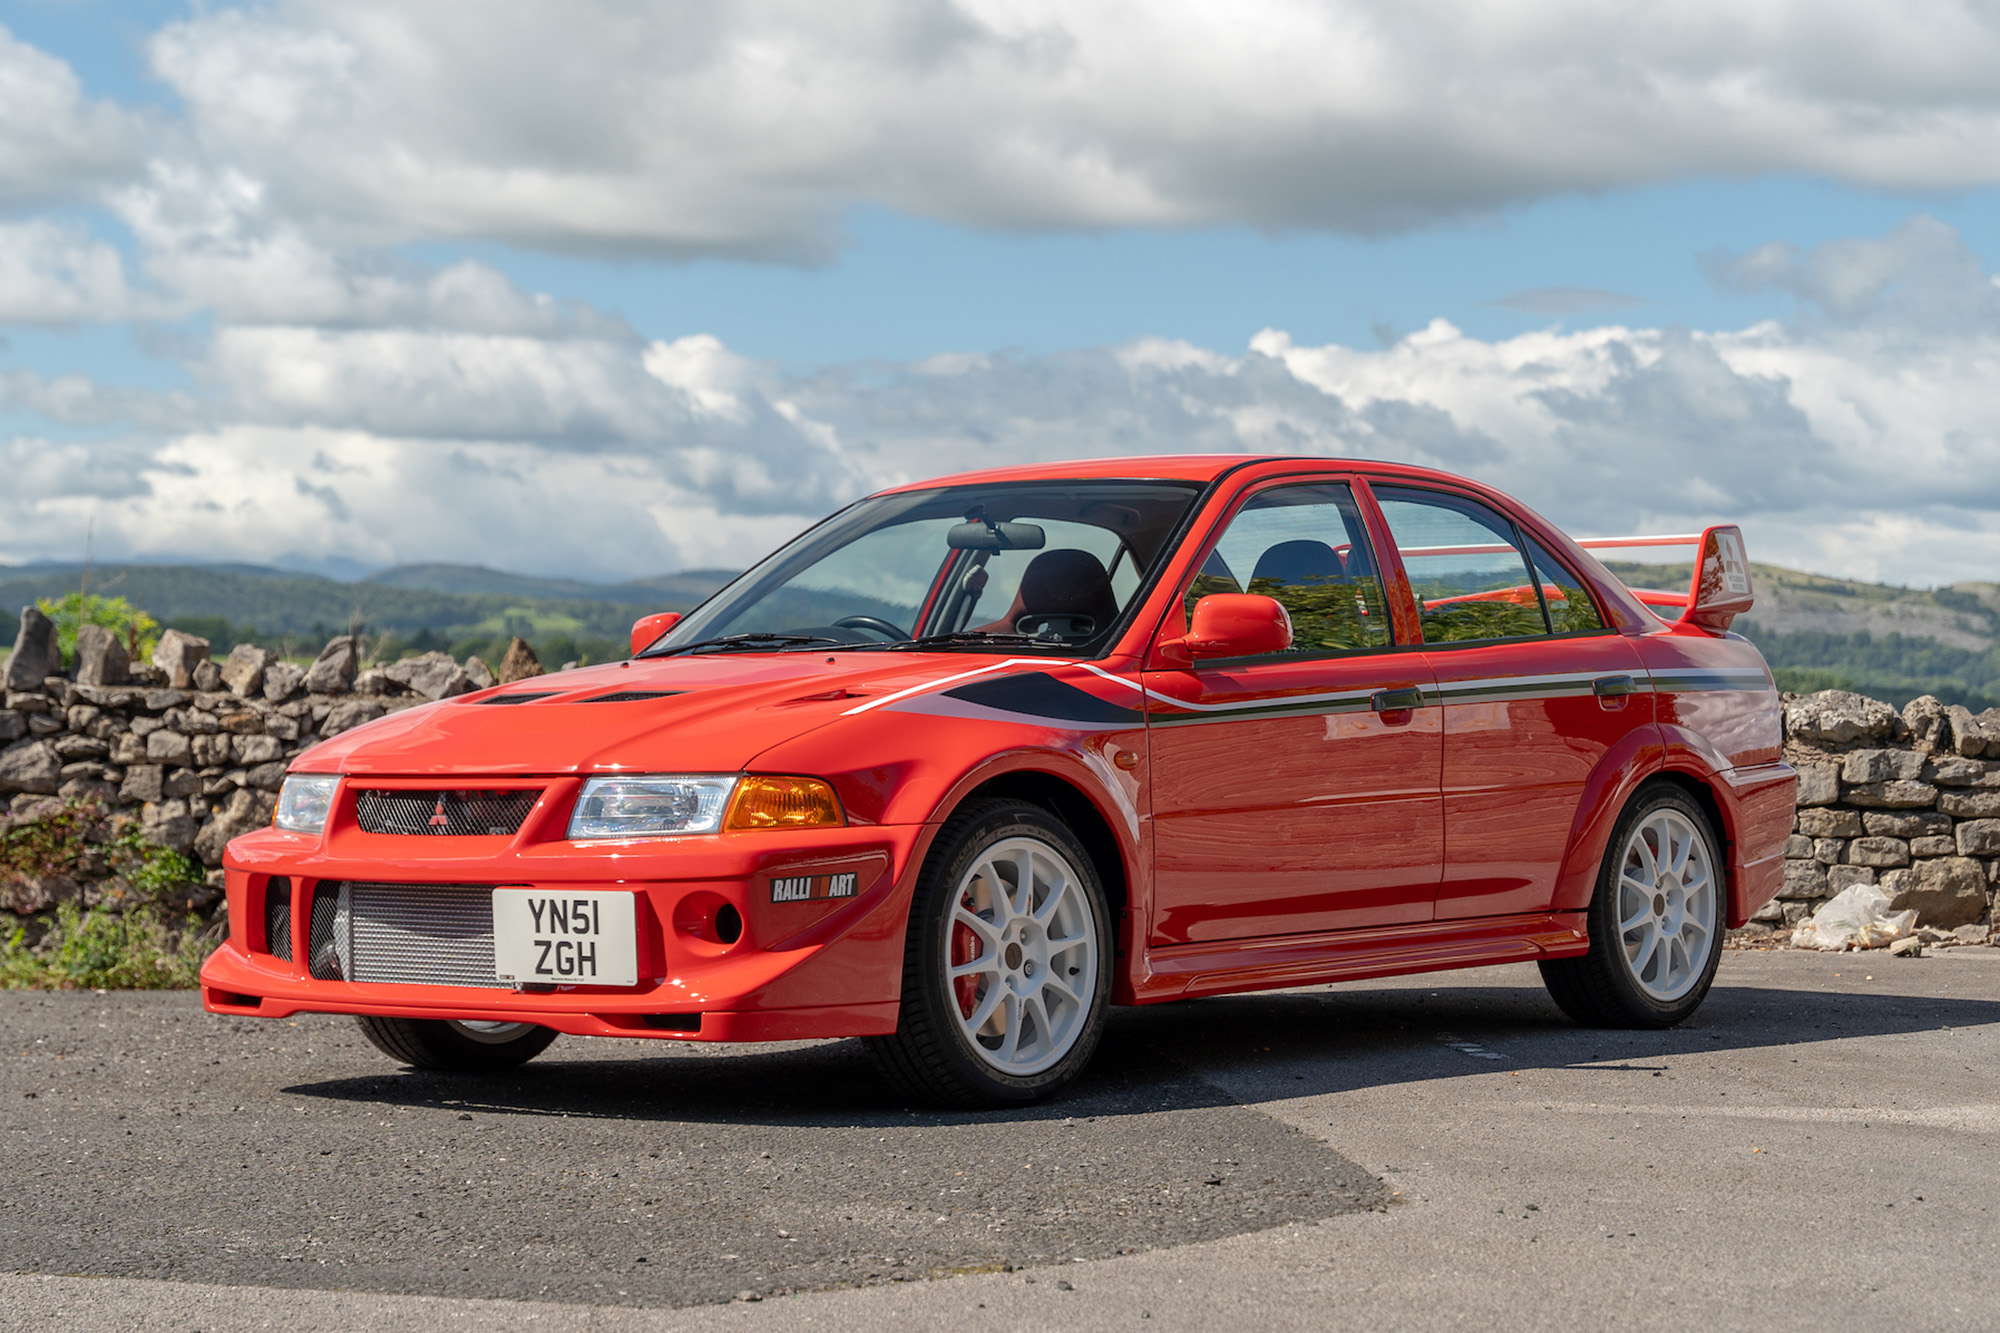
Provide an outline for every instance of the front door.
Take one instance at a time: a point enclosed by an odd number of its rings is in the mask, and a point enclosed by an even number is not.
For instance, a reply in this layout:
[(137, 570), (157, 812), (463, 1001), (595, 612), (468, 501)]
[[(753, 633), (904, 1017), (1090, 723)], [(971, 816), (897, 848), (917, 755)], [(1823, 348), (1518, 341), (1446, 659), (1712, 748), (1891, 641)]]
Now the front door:
[(1151, 942), (1168, 945), (1430, 920), (1442, 869), (1441, 718), (1430, 702), (1434, 683), (1422, 652), (1394, 642), (1375, 555), (1353, 493), (1344, 482), (1276, 485), (1254, 493), (1233, 516), (1183, 595), (1181, 620), (1201, 596), (1221, 591), (1271, 595), (1286, 605), (1295, 626), (1292, 650), (1260, 657), (1197, 662), (1191, 670), (1146, 671), (1155, 863)]
[(1542, 911), (1549, 907), (1587, 784), (1605, 753), (1635, 729), (1653, 727), (1653, 698), (1637, 651), (1625, 637), (1610, 629), (1582, 582), (1507, 517), (1471, 496), (1423, 488), (1375, 485), (1374, 492), (1411, 584), (1443, 713), (1443, 783), (1446, 855), (1436, 914), (1439, 920)]

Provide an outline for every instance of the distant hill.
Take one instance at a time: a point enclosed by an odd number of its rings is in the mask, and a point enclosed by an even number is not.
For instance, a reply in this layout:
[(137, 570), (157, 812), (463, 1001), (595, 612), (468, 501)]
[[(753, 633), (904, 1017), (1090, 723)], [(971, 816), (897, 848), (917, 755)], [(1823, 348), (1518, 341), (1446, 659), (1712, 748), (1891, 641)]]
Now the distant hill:
[[(125, 597), (166, 624), (208, 637), (223, 649), (238, 641), (255, 641), (291, 654), (314, 652), (325, 639), (356, 626), (384, 644), (384, 650), (448, 648), (458, 655), (502, 652), (509, 637), (519, 634), (553, 665), (582, 655), (596, 661), (624, 653), (631, 621), (652, 611), (689, 609), (734, 575), (724, 571), (689, 571), (615, 585), (597, 585), (453, 565), (401, 566), (353, 583), (250, 565), (123, 565), (96, 565), (90, 572), (91, 591)], [(42, 597), (59, 596), (80, 586), (81, 565), (0, 566), (0, 645), (11, 644), (18, 627), (13, 611)]]
[[(249, 639), (295, 654), (313, 651), (325, 639), (357, 623), (389, 653), (434, 648), (493, 655), (519, 633), (552, 665), (580, 656), (596, 660), (623, 654), (630, 623), (649, 611), (690, 609), (734, 575), (726, 570), (690, 570), (608, 585), (527, 575), (473, 566), (437, 563), (396, 566), (351, 582), (245, 564), (96, 566), (91, 573), (92, 590), (126, 597), (160, 619), (227, 645)], [(1970, 582), (1930, 591), (1833, 578), (1761, 564), (1753, 566), (1757, 608), (1736, 627), (1759, 645), (1785, 689), (1855, 688), (1899, 704), (1923, 692), (1977, 709), (2000, 705), (2000, 583)], [(75, 563), (0, 567), (0, 645), (10, 644), (16, 629), (15, 608), (76, 589), (82, 570)], [(1679, 589), (1688, 581), (1688, 567), (1613, 565), (1612, 570), (1635, 585)]]

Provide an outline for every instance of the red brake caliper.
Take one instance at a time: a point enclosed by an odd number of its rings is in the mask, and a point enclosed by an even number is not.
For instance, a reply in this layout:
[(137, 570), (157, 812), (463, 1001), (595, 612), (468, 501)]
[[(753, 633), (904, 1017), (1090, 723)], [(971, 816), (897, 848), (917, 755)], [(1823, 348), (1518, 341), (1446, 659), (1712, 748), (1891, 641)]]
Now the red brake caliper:
[[(982, 946), (980, 938), (970, 927), (956, 922), (951, 936), (950, 963), (954, 967), (974, 961), (980, 956)], [(979, 977), (975, 974), (956, 978), (952, 983), (962, 1017), (971, 1017), (979, 998)]]

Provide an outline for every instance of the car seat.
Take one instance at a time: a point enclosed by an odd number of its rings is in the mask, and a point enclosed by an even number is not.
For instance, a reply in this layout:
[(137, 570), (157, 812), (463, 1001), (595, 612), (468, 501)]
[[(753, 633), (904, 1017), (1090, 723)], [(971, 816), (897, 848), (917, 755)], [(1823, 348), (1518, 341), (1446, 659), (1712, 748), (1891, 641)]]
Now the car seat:
[[(1103, 564), (1090, 552), (1073, 549), (1058, 549), (1042, 552), (1034, 558), (1023, 572), (1016, 604), (1008, 629), (1018, 626), (1024, 616), (1087, 617), (1092, 624), (1087, 632), (1077, 625), (1076, 632), (1098, 633), (1109, 627), (1118, 614), (1117, 599)], [(1037, 632), (1032, 624), (1026, 632)]]
[(1318, 540), (1298, 539), (1279, 543), (1267, 549), (1258, 560), (1252, 576), (1253, 587), (1261, 579), (1280, 586), (1324, 586), (1346, 578), (1347, 571), (1342, 557), (1332, 547)]

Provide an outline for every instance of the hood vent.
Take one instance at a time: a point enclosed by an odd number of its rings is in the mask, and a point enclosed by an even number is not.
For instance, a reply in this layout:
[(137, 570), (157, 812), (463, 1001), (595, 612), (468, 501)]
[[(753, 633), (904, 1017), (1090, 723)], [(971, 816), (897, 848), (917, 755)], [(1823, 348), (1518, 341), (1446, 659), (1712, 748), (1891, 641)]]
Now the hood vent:
[(522, 692), (498, 695), (476, 701), (482, 705), (493, 706), (523, 704), (552, 697), (562, 691), (541, 691), (539, 692)]
[(686, 691), (661, 691), (630, 690), (609, 693), (574, 701), (579, 703), (602, 702), (635, 702), (675, 696)]

